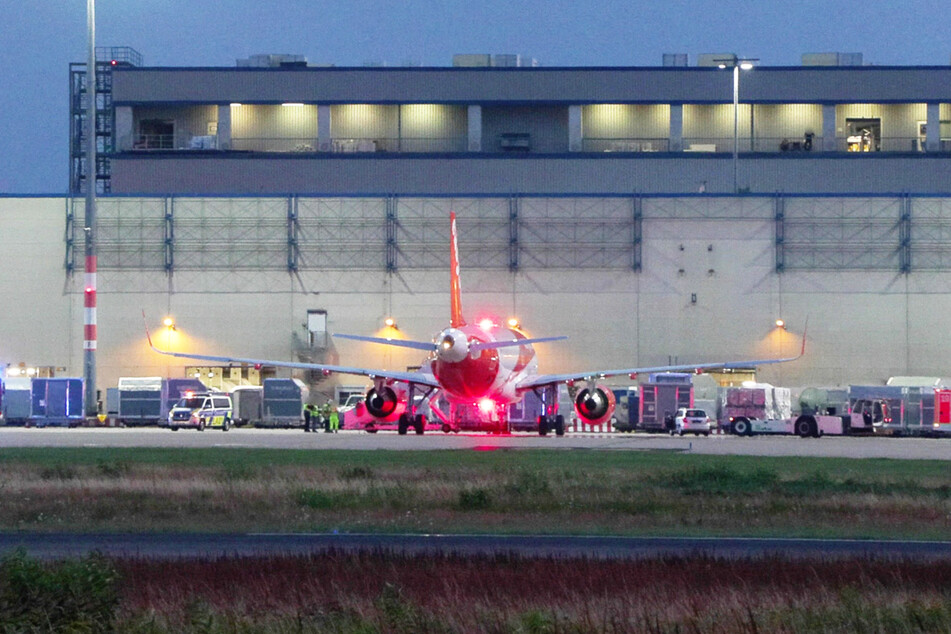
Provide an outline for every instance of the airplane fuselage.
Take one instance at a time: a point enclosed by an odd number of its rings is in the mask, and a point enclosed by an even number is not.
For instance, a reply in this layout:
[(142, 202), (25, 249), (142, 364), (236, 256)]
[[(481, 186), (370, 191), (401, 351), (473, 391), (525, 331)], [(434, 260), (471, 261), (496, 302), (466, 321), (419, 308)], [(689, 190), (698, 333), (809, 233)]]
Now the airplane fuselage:
[(454, 355), (438, 346), (429, 359), (433, 374), (450, 400), (470, 402), (489, 397), (501, 405), (519, 401), (523, 395), (517, 393), (516, 386), (521, 379), (537, 374), (537, 358), (531, 344), (468, 352), (468, 346), (475, 342), (487, 343), (500, 340), (525, 339), (525, 335), (517, 331), (499, 327), (485, 328), (467, 325), (444, 331), (436, 336), (437, 343), (444, 340), (448, 332), (454, 339), (454, 347), (462, 345), (458, 340), (460, 334), (464, 336), (466, 347), (464, 356), (460, 354)]

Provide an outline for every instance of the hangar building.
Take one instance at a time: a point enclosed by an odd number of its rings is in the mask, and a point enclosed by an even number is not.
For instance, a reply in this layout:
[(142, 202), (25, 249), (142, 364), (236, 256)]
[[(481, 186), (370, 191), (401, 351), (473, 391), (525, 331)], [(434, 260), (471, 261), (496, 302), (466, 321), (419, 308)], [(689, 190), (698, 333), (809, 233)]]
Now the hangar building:
[[(492, 65), (415, 68), (309, 66), (302, 58), (268, 57), (234, 68), (148, 68), (131, 48), (101, 50), (97, 89), (99, 284), (99, 389), (126, 375), (181, 375), (182, 366), (146, 349), (141, 311), (155, 330), (165, 314), (175, 315), (177, 328), (157, 331), (158, 342), (176, 350), (400, 368), (419, 364), (419, 358), (328, 335), (379, 333), (387, 315), (398, 321), (392, 336), (426, 337), (442, 327), (448, 316), (448, 211), (458, 213), (465, 311), (472, 316), (517, 317), (531, 336), (569, 335), (569, 341), (538, 345), (543, 373), (795, 354), (807, 316), (810, 345), (805, 360), (763, 369), (758, 378), (783, 386), (820, 386), (881, 382), (891, 375), (950, 375), (948, 274), (951, 262), (951, 66), (909, 67), (843, 65), (851, 55), (804, 55), (804, 66), (740, 68), (737, 56), (703, 55), (699, 66), (555, 68)], [(82, 252), (85, 173), (81, 134), (86, 91), (82, 64), (71, 68), (70, 194), (0, 199), (0, 242), (12, 273), (0, 280), (9, 326), (0, 354), (4, 362), (82, 370)]]

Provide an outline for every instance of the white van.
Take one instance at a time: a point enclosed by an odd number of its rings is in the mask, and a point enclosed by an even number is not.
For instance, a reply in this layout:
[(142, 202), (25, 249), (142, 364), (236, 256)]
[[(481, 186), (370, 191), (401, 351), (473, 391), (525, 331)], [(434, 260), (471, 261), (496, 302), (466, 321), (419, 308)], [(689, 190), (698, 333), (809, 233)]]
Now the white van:
[(168, 415), (167, 425), (172, 431), (176, 431), (181, 427), (193, 427), (202, 432), (206, 427), (218, 427), (227, 432), (231, 428), (233, 417), (233, 409), (231, 397), (224, 393), (197, 393), (195, 394), (186, 394), (171, 410)]

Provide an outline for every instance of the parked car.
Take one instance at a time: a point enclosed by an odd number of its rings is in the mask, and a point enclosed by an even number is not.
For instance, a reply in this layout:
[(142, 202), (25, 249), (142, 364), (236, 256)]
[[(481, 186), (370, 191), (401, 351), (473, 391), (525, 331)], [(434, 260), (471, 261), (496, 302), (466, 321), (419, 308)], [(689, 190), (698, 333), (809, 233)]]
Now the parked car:
[(682, 436), (686, 433), (692, 433), (699, 435), (709, 436), (713, 426), (712, 421), (703, 409), (697, 409), (679, 408), (676, 412), (674, 418), (674, 428), (670, 431), (671, 435), (676, 434)]

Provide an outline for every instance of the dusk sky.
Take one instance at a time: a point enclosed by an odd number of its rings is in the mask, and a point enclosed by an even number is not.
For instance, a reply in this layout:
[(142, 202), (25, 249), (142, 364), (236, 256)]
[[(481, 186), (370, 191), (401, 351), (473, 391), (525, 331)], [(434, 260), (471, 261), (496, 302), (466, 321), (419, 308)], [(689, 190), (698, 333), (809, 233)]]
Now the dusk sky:
[[(697, 54), (729, 52), (760, 59), (764, 66), (798, 65), (804, 52), (861, 52), (867, 65), (948, 65), (951, 60), (951, 34), (947, 0), (882, 1), (802, 0), (793, 3), (768, 0), (670, 0), (663, 2), (616, 0), (585, 2), (558, 0), (452, 0), (350, 1), (344, 2), (273, 0), (255, 3), (244, 0), (192, 1), (96, 0), (97, 46), (130, 46), (143, 54), (145, 66), (234, 66), (236, 59), (260, 53), (303, 54), (309, 62), (359, 67), (366, 64), (449, 66), (455, 53), (517, 53), (537, 59), (542, 66), (660, 66), (663, 53), (689, 53), (692, 65)], [(1, 0), (0, 55), (4, 69), (0, 101), (0, 194), (65, 193), (68, 183), (68, 65), (86, 60), (86, 2), (82, 0)]]

